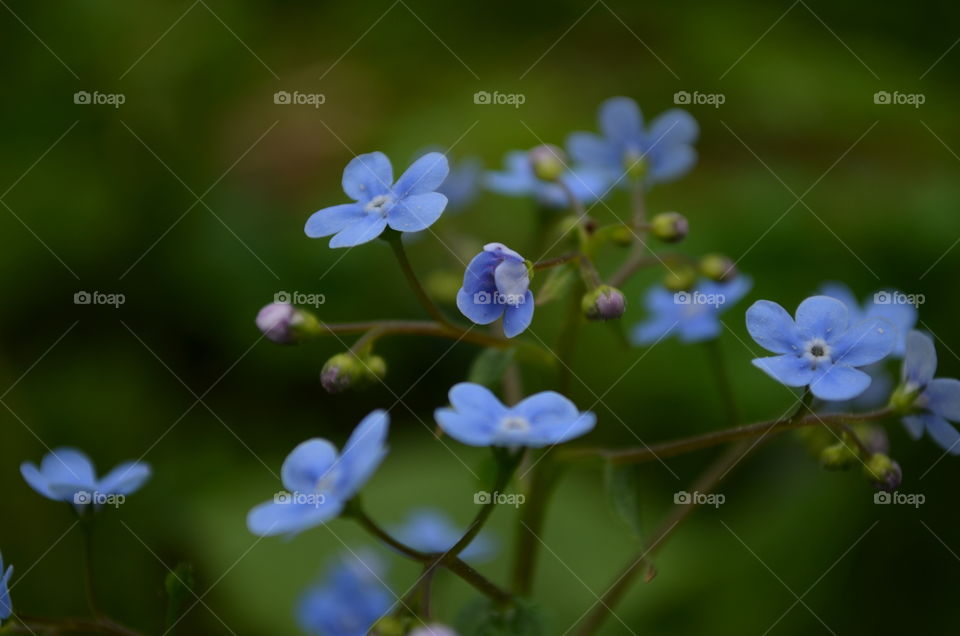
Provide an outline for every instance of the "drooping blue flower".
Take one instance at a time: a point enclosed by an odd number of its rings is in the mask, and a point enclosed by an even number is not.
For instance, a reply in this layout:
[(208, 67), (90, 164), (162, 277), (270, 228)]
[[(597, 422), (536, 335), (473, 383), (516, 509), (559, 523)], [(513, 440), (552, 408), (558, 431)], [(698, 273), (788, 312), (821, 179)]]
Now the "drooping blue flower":
[(857, 368), (871, 364), (885, 358), (893, 349), (897, 336), (895, 327), (882, 318), (871, 318), (850, 325), (846, 304), (836, 299), (826, 296), (813, 296), (803, 301), (797, 308), (795, 321), (780, 304), (765, 300), (757, 301), (747, 310), (746, 319), (747, 329), (756, 342), (766, 349), (779, 355), (753, 359), (753, 364), (784, 385), (797, 387), (808, 386), (813, 395), (823, 400), (838, 401), (852, 399), (867, 389), (871, 382), (870, 376)]
[[(424, 508), (412, 511), (403, 525), (394, 532), (394, 536), (402, 542), (420, 552), (431, 554), (442, 553), (454, 546), (460, 539), (466, 530), (457, 528), (446, 515), (435, 509)], [(458, 555), (465, 560), (479, 561), (489, 558), (493, 552), (493, 542), (482, 532)]]
[(332, 566), (323, 581), (307, 590), (302, 597), (297, 608), (298, 623), (306, 633), (318, 636), (365, 636), (372, 626), (393, 607), (393, 596), (382, 581), (385, 569), (381, 561), (370, 552), (362, 551), (345, 555)]
[(925, 430), (941, 448), (954, 455), (960, 454), (960, 434), (950, 422), (960, 422), (960, 381), (950, 378), (934, 378), (937, 365), (937, 357), (933, 341), (929, 336), (918, 331), (910, 331), (907, 336), (907, 347), (902, 370), (902, 378), (905, 392), (917, 395), (914, 405), (920, 412), (904, 416), (903, 422), (912, 437), (918, 440)]
[(726, 282), (703, 280), (690, 292), (672, 292), (660, 285), (648, 290), (645, 300), (648, 318), (634, 327), (632, 333), (632, 342), (637, 345), (648, 345), (675, 334), (683, 343), (694, 343), (713, 339), (719, 336), (723, 329), (720, 319), (721, 314), (741, 300), (752, 288), (752, 281), (748, 276), (740, 275)]
[(12, 576), (13, 570), (13, 566), (9, 566), (4, 572), (4, 565), (2, 555), (0, 553), (0, 621), (8, 619), (13, 613), (12, 603), (9, 591), (9, 582)]
[(484, 246), (484, 250), (472, 259), (465, 271), (463, 285), (457, 294), (457, 306), (464, 316), (478, 324), (491, 324), (503, 315), (503, 329), (506, 336), (511, 338), (523, 332), (531, 323), (534, 311), (533, 293), (529, 290), (530, 279), (528, 267), (523, 257), (501, 243), (490, 243)]
[(917, 324), (918, 314), (916, 306), (907, 302), (911, 297), (895, 290), (881, 290), (868, 297), (861, 306), (850, 288), (841, 283), (832, 282), (822, 285), (821, 293), (846, 303), (851, 324), (870, 318), (883, 318), (893, 325), (897, 331), (897, 339), (891, 357), (902, 358), (906, 350), (906, 339), (908, 332)]
[(340, 454), (328, 440), (316, 438), (301, 443), (288, 455), (282, 467), (281, 476), (285, 491), (275, 494), (274, 499), (254, 507), (247, 516), (248, 529), (255, 535), (268, 536), (282, 534), (293, 535), (331, 520), (339, 515), (346, 504), (370, 478), (387, 453), (385, 444), (389, 421), (389, 415), (383, 410), (375, 410), (366, 416), (354, 430)]
[(510, 448), (527, 447), (536, 448), (562, 443), (583, 435), (593, 429), (597, 418), (593, 412), (580, 412), (570, 400), (556, 392), (546, 391), (529, 396), (511, 408), (505, 405), (488, 389), (475, 383), (459, 383), (451, 388), (449, 395), (451, 407), (436, 409), (435, 419), (444, 432), (462, 443), (473, 446), (497, 446)]
[[(542, 206), (553, 208), (566, 208), (571, 206), (568, 196), (562, 187), (556, 183), (540, 179), (535, 174), (528, 152), (516, 150), (508, 152), (504, 159), (504, 171), (489, 171), (486, 176), (486, 187), (495, 192), (510, 196), (532, 196)], [(609, 186), (609, 180), (604, 171), (577, 166), (558, 177), (582, 204), (589, 204), (603, 197)]]
[(695, 119), (687, 112), (679, 109), (671, 109), (661, 114), (645, 127), (641, 110), (633, 99), (625, 97), (613, 97), (600, 106), (598, 119), (601, 135), (585, 132), (575, 132), (568, 137), (567, 146), (569, 154), (579, 164), (605, 170), (611, 182), (626, 186), (631, 181), (624, 176), (643, 172), (647, 184), (666, 182), (680, 178), (690, 170), (696, 162), (697, 154), (693, 146), (699, 134), (699, 127)]
[(389, 159), (380, 151), (357, 156), (349, 162), (344, 171), (342, 183), (344, 192), (356, 202), (323, 208), (311, 216), (306, 223), (305, 232), (311, 239), (334, 235), (329, 244), (330, 248), (355, 246), (372, 240), (380, 235), (386, 227), (402, 232), (414, 232), (426, 229), (438, 219), (447, 205), (447, 198), (436, 191), (447, 176), (449, 169), (446, 157), (440, 153), (429, 153), (416, 160), (394, 183), (392, 166)]
[(94, 464), (84, 453), (74, 448), (60, 447), (44, 456), (39, 467), (29, 461), (20, 465), (21, 474), (30, 487), (43, 496), (56, 501), (68, 502), (81, 509), (92, 503), (96, 508), (109, 497), (126, 496), (139, 490), (151, 475), (150, 466), (144, 462), (132, 461), (121, 463), (101, 479), (97, 479)]

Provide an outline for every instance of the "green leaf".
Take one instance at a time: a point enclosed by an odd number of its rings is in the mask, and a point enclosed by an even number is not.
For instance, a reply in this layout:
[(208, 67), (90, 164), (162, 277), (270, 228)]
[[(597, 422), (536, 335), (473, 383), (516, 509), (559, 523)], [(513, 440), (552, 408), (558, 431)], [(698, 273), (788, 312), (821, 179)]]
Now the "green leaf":
[(510, 363), (514, 360), (515, 350), (511, 349), (501, 350), (489, 348), (482, 351), (474, 360), (468, 373), (467, 381), (483, 385), (493, 389), (497, 388), (502, 377)]
[(616, 465), (608, 461), (605, 468), (605, 480), (607, 493), (612, 507), (617, 515), (626, 523), (636, 537), (640, 538), (642, 532), (641, 517), (639, 466), (634, 464)]
[(490, 599), (480, 598), (466, 605), (461, 611), (456, 623), (457, 633), (461, 636), (546, 636), (547, 632), (542, 611), (534, 604), (529, 601), (518, 599), (508, 608), (497, 608)]
[(165, 588), (167, 599), (167, 607), (166, 622), (169, 632), (172, 633), (183, 608), (187, 601), (195, 597), (192, 590), (194, 582), (193, 566), (189, 563), (181, 563), (168, 573), (165, 579)]
[(552, 269), (536, 295), (537, 305), (543, 305), (558, 299), (562, 297), (566, 294), (578, 277), (575, 266), (571, 263), (566, 263)]

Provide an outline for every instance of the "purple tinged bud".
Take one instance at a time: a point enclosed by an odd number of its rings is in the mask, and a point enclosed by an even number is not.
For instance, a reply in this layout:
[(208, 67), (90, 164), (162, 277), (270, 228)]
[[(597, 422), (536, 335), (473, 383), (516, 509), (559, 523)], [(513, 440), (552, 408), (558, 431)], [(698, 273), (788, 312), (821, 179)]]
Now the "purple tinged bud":
[(543, 144), (530, 150), (528, 154), (531, 165), (535, 175), (540, 179), (547, 181), (555, 181), (566, 171), (565, 156), (564, 151), (555, 145), (547, 144)]
[(893, 492), (898, 489), (902, 481), (902, 471), (898, 463), (886, 455), (878, 453), (870, 457), (866, 464), (865, 471), (867, 477), (877, 490), (887, 492)]
[(625, 297), (620, 290), (608, 285), (602, 285), (585, 294), (582, 300), (582, 309), (585, 316), (590, 320), (608, 320), (620, 318), (624, 313), (626, 305)]
[(321, 372), (320, 378), (323, 388), (330, 393), (339, 393), (349, 389), (361, 387), (383, 377), (386, 373), (386, 363), (382, 357), (375, 355), (369, 355), (362, 358), (350, 352), (334, 355), (326, 362)]
[(297, 309), (289, 303), (274, 302), (262, 308), (256, 318), (256, 325), (265, 337), (277, 343), (284, 344), (293, 344), (297, 338), (294, 327), (297, 320)]
[(686, 237), (689, 232), (689, 223), (686, 217), (676, 212), (664, 212), (653, 217), (650, 222), (650, 230), (651, 234), (660, 240), (665, 242), (672, 243), (680, 242)]
[(736, 277), (737, 271), (734, 262), (727, 256), (720, 254), (708, 254), (701, 259), (700, 264), (700, 271), (703, 276), (712, 280), (720, 282), (724, 282)]

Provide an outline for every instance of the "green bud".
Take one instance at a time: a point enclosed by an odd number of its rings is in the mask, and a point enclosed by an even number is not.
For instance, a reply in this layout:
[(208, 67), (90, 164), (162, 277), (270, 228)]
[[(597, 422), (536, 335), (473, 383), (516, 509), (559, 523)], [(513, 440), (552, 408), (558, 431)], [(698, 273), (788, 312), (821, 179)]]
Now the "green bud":
[(590, 320), (606, 320), (617, 319), (623, 315), (626, 303), (624, 295), (620, 290), (608, 285), (601, 285), (595, 289), (586, 293), (582, 298), (581, 305), (584, 315)]
[(715, 253), (706, 255), (701, 259), (699, 265), (700, 271), (703, 276), (712, 280), (720, 282), (729, 280), (735, 277), (738, 273), (732, 260), (724, 255)]
[(877, 490), (881, 490), (887, 492), (892, 492), (896, 490), (902, 481), (902, 472), (898, 463), (885, 454), (876, 453), (867, 460), (864, 471), (867, 478)]
[(830, 470), (845, 470), (849, 468), (858, 461), (857, 455), (848, 444), (838, 443), (823, 449), (820, 454), (820, 462), (823, 467)]
[(406, 630), (403, 621), (399, 618), (392, 616), (385, 616), (377, 621), (369, 633), (379, 636), (404, 636)]
[(665, 212), (655, 215), (650, 223), (650, 231), (652, 235), (662, 241), (670, 243), (674, 243), (682, 241), (687, 235), (689, 231), (689, 224), (686, 217), (676, 212)]
[(362, 358), (351, 352), (346, 352), (334, 356), (326, 362), (321, 372), (321, 385), (330, 393), (339, 393), (350, 388), (359, 388), (371, 383), (386, 375), (386, 362), (382, 357), (375, 355), (367, 355)]
[(610, 238), (613, 243), (617, 245), (626, 247), (632, 244), (636, 235), (628, 225), (621, 225), (612, 229), (610, 233)]
[(287, 302), (274, 302), (262, 308), (256, 318), (256, 324), (265, 337), (280, 344), (294, 344), (308, 337), (322, 333), (323, 329), (318, 320), (313, 314), (301, 308), (296, 307)]
[(912, 411), (917, 398), (921, 392), (919, 387), (911, 383), (905, 382), (897, 387), (891, 395), (889, 406), (903, 415)]
[(548, 144), (544, 144), (531, 149), (528, 153), (529, 160), (535, 175), (540, 179), (547, 181), (556, 181), (566, 170), (564, 151), (555, 145)]
[(697, 277), (696, 272), (692, 267), (685, 265), (673, 267), (667, 274), (664, 279), (663, 284), (670, 290), (676, 292), (689, 290), (695, 285)]

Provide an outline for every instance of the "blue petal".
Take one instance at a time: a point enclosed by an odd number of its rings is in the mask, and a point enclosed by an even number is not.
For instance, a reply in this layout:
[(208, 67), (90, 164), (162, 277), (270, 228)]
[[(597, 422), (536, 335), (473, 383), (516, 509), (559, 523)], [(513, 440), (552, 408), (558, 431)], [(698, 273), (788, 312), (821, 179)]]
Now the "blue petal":
[(845, 332), (848, 326), (848, 312), (845, 304), (837, 299), (826, 296), (812, 296), (800, 303), (796, 312), (796, 325), (798, 330), (806, 339), (818, 337), (830, 342)]
[(53, 500), (60, 501), (61, 499), (51, 491), (46, 479), (37, 467), (32, 462), (23, 462), (20, 467), (21, 474), (29, 486), (39, 494)]
[(96, 490), (97, 482), (92, 463), (86, 455), (77, 449), (63, 447), (53, 450), (43, 458), (39, 469), (31, 463), (26, 462), (21, 465), (21, 473), (29, 485), (40, 494), (48, 498), (59, 501), (72, 501), (74, 493), (81, 491), (92, 492)]
[(810, 384), (816, 374), (810, 363), (805, 358), (792, 354), (752, 359), (753, 364), (771, 377), (788, 386), (798, 387)]
[(151, 467), (144, 462), (132, 461), (120, 464), (101, 479), (97, 488), (100, 493), (128, 495), (138, 491), (151, 476)]
[[(459, 540), (467, 528), (457, 528), (447, 516), (435, 509), (425, 508), (411, 512), (404, 526), (395, 532), (395, 536), (402, 542), (423, 553), (442, 553), (453, 547)], [(458, 555), (465, 560), (480, 560), (490, 556), (493, 550), (492, 542), (482, 532)]]
[(298, 503), (279, 503), (275, 501), (269, 501), (257, 506), (250, 511), (247, 518), (247, 525), (251, 533), (260, 536), (272, 536), (282, 534), (288, 534), (293, 535), (326, 522), (338, 516), (343, 508), (343, 504), (340, 500), (327, 497), (322, 504)]
[(9, 582), (13, 572), (13, 566), (8, 567), (4, 573), (3, 568), (2, 560), (0, 560), (0, 572), (2, 572), (2, 577), (0, 577), (0, 620), (7, 620), (13, 613), (12, 603), (9, 592)]
[(731, 280), (724, 282), (717, 282), (709, 280), (704, 280), (697, 286), (697, 290), (706, 295), (723, 296), (723, 301), (718, 308), (718, 312), (724, 312), (740, 301), (752, 289), (753, 281), (751, 277), (744, 275), (737, 275)]
[(501, 259), (495, 252), (484, 250), (472, 259), (465, 270), (463, 282), (463, 289), (470, 295), (480, 291), (492, 291), (496, 290), (494, 271)]
[(834, 364), (819, 368), (815, 377), (810, 384), (810, 390), (814, 396), (820, 399), (830, 401), (839, 401), (851, 399), (863, 393), (869, 386), (871, 382), (871, 377), (862, 371), (840, 364)]
[(390, 210), (387, 216), (388, 224), (395, 230), (405, 232), (414, 232), (421, 231), (429, 227), (441, 216), (448, 202), (445, 195), (435, 192), (411, 195), (397, 202)]
[(366, 214), (333, 236), (329, 243), (329, 247), (333, 248), (346, 247), (351, 247), (371, 241), (380, 235), (386, 227), (387, 223), (386, 219), (376, 214)]
[(581, 163), (593, 166), (620, 168), (618, 160), (613, 153), (611, 146), (601, 137), (595, 134), (586, 132), (574, 132), (567, 137), (567, 149), (570, 156), (576, 163)]
[(497, 293), (495, 286), (488, 290), (479, 289), (473, 292), (469, 292), (464, 288), (460, 289), (457, 296), (457, 306), (463, 315), (476, 324), (489, 324), (495, 321), (502, 315), (507, 306), (493, 301)]
[(291, 492), (298, 492), (309, 493), (314, 492), (318, 483), (332, 471), (338, 458), (336, 449), (328, 440), (314, 438), (298, 445), (286, 458), (281, 469), (281, 477), (284, 487)]
[(711, 307), (700, 307), (696, 312), (685, 316), (681, 312), (681, 320), (679, 324), (679, 337), (681, 342), (688, 343), (702, 342), (716, 338), (722, 333), (722, 327), (717, 310)]
[(660, 114), (651, 121), (647, 133), (647, 143), (650, 148), (670, 148), (676, 146), (693, 144), (699, 136), (699, 125), (693, 116), (681, 109), (670, 109)]
[(866, 317), (861, 310), (859, 302), (857, 298), (846, 284), (836, 282), (827, 282), (820, 286), (820, 294), (834, 298), (842, 302), (846, 305), (848, 312), (848, 318), (851, 323), (859, 322)]
[(932, 418), (939, 418), (939, 416), (929, 413), (921, 413), (903, 417), (902, 421), (908, 433), (914, 440), (918, 440), (922, 435), (927, 426), (928, 420)]
[(746, 312), (746, 325), (749, 333), (756, 342), (769, 351), (782, 354), (799, 352), (801, 344), (801, 338), (793, 320), (783, 307), (771, 301), (761, 300), (754, 303)]
[(401, 175), (393, 189), (397, 197), (402, 198), (414, 195), (420, 195), (434, 192), (443, 182), (449, 173), (449, 164), (445, 155), (438, 152), (431, 152), (419, 158)]
[(949, 453), (955, 455), (960, 454), (960, 435), (954, 426), (941, 417), (935, 416), (926, 418), (926, 430), (933, 440), (942, 448)]
[(600, 106), (599, 121), (600, 128), (606, 138), (613, 140), (639, 140), (643, 133), (643, 121), (640, 109), (634, 100), (626, 97), (615, 97), (607, 100)]
[(631, 342), (636, 345), (647, 345), (658, 341), (666, 337), (679, 325), (679, 321), (669, 316), (654, 316), (643, 322), (635, 325), (631, 333)]
[(530, 281), (529, 272), (525, 263), (512, 260), (503, 260), (494, 268), (494, 279), (498, 292), (505, 297), (504, 302), (508, 304), (516, 304), (521, 301), (528, 290)]
[(512, 338), (518, 335), (527, 329), (532, 322), (535, 306), (534, 298), (532, 292), (528, 290), (524, 296), (524, 301), (516, 305), (507, 305), (503, 312), (503, 325), (504, 333), (507, 338)]
[(922, 394), (925, 405), (929, 410), (951, 421), (960, 421), (960, 380), (949, 378), (938, 378), (930, 381), (926, 386), (926, 390)]
[(387, 454), (385, 443), (389, 425), (389, 416), (385, 410), (375, 410), (366, 416), (358, 425), (349, 438), (339, 459), (342, 474), (337, 495), (346, 500), (353, 496), (368, 480)]
[(898, 336), (892, 354), (898, 357), (902, 357), (906, 349), (906, 335), (915, 325), (918, 319), (917, 309), (913, 305), (900, 303), (894, 304), (874, 304), (867, 309), (867, 316), (886, 319), (896, 327)]
[(365, 202), (377, 196), (390, 193), (393, 180), (393, 173), (390, 161), (381, 151), (360, 155), (351, 160), (344, 170), (342, 182), (342, 186), (345, 193), (356, 201)]
[(913, 384), (918, 387), (926, 386), (933, 379), (937, 366), (937, 357), (933, 340), (927, 335), (919, 331), (913, 330), (907, 334), (906, 351), (902, 371), (902, 379)]
[(897, 340), (897, 332), (895, 327), (885, 320), (877, 318), (866, 320), (854, 326), (838, 337), (832, 344), (833, 351), (831, 357), (834, 363), (857, 367), (874, 363), (886, 357), (892, 350)]
[[(545, 391), (524, 399), (511, 409), (511, 414), (525, 418), (532, 426), (522, 443), (530, 447), (540, 447), (552, 444), (558, 444), (583, 435), (594, 428), (596, 420), (594, 413), (580, 413), (572, 401), (560, 394), (552, 391)], [(514, 441), (513, 436), (506, 441)]]
[(440, 408), (435, 410), (434, 416), (437, 423), (446, 434), (463, 444), (482, 447), (492, 445), (496, 421), (481, 413), (473, 412), (463, 414), (448, 408)]
[(485, 414), (492, 418), (498, 418), (504, 415), (507, 409), (489, 389), (481, 385), (474, 383), (463, 382), (455, 385), (451, 388), (448, 395), (451, 404), (458, 412), (466, 412), (477, 411)]
[(504, 163), (507, 170), (500, 172), (488, 172), (485, 181), (488, 188), (498, 193), (516, 196), (532, 194), (535, 190), (538, 181), (534, 175), (527, 153), (523, 151), (510, 151), (505, 157)]
[[(566, 185), (580, 203), (590, 203), (602, 199), (611, 185), (612, 180), (609, 176), (610, 172), (594, 170), (579, 166), (576, 170), (570, 170), (560, 176), (560, 180)], [(566, 207), (570, 205), (569, 196), (555, 184), (549, 184), (550, 188), (558, 190), (560, 194), (560, 206)], [(554, 195), (547, 197), (552, 200)]]
[(678, 145), (658, 152), (650, 156), (650, 164), (648, 179), (654, 183), (664, 183), (676, 180), (689, 172), (697, 162), (697, 152), (689, 145)]
[(322, 209), (312, 214), (307, 221), (305, 227), (305, 232), (308, 237), (317, 238), (333, 235), (360, 219), (366, 214), (361, 204), (355, 203), (337, 205)]

